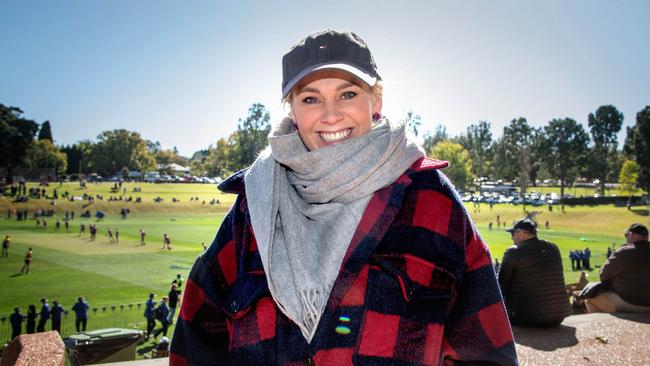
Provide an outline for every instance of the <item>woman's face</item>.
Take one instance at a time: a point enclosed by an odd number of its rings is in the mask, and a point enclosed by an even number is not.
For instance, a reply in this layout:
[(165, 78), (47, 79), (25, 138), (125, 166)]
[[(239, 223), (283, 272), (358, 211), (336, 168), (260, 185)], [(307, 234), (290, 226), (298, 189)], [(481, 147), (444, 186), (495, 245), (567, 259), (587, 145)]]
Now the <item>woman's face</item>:
[(311, 74), (301, 82), (292, 93), (291, 114), (293, 121), (297, 124), (300, 137), (308, 149), (312, 151), (320, 148), (338, 143), (350, 138), (359, 137), (368, 133), (371, 129), (372, 117), (373, 113), (380, 113), (382, 104), (381, 97), (373, 94), (367, 85), (345, 72), (328, 70)]

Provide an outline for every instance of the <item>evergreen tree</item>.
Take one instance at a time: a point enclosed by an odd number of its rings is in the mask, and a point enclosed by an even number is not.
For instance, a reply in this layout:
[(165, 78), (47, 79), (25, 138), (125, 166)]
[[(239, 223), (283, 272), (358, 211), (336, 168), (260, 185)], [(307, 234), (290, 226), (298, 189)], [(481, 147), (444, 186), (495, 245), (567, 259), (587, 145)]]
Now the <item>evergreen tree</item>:
[(48, 140), (53, 143), (53, 140), (50, 123), (49, 121), (44, 121), (46, 122), (43, 122), (40, 128), (38, 135), (38, 140)]

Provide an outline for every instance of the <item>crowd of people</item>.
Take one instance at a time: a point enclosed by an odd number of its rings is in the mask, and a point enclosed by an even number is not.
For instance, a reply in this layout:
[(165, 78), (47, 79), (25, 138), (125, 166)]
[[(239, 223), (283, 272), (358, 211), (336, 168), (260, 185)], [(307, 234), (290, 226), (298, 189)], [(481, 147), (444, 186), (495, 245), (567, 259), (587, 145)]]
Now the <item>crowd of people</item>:
[[(23, 314), (20, 307), (15, 307), (13, 312), (9, 318), (12, 330), (11, 340), (22, 334), (23, 328), (23, 323), (25, 323), (25, 333), (29, 334), (46, 331), (48, 322), (51, 324), (51, 330), (61, 333), (61, 324), (63, 315), (67, 313), (61, 303), (54, 299), (51, 306), (47, 298), (40, 298), (41, 307), (38, 311), (36, 305), (30, 303), (26, 314)], [(86, 331), (89, 306), (83, 297), (78, 297), (77, 302), (70, 308), (75, 314), (75, 325), (77, 333)]]
[[(11, 340), (24, 333), (29, 334), (51, 330), (61, 333), (62, 318), (69, 313), (58, 300), (53, 300), (51, 305), (47, 298), (40, 298), (40, 310), (35, 304), (30, 304), (25, 315), (20, 307), (15, 307), (13, 312), (9, 317), (12, 331)], [(155, 302), (156, 294), (150, 293), (144, 307), (144, 316), (146, 320), (146, 330), (145, 334), (147, 341), (151, 336), (156, 340), (161, 335), (166, 338), (169, 326), (173, 324), (177, 309), (180, 303), (184, 280), (180, 272), (171, 282), (169, 292), (161, 298), (159, 303)], [(80, 296), (69, 310), (75, 314), (75, 328), (77, 333), (85, 332), (87, 328), (90, 307), (85, 298)], [(156, 330), (156, 321), (161, 326)]]
[(591, 270), (591, 262), (590, 264), (591, 256), (591, 251), (589, 247), (587, 247), (583, 250), (573, 250), (569, 252), (569, 256), (571, 263), (572, 271)]

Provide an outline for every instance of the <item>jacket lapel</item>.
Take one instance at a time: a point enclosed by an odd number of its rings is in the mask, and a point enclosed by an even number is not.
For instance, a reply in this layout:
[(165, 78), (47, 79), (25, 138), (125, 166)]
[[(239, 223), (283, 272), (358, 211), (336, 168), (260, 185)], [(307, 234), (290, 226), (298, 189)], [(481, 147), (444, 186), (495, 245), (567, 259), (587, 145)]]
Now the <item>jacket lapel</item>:
[(368, 261), (369, 256), (373, 253), (393, 221), (401, 206), (406, 187), (411, 183), (411, 178), (405, 173), (391, 185), (374, 193), (365, 211), (353, 236), (343, 261), (339, 274), (331, 292), (327, 308), (335, 309), (363, 267)]

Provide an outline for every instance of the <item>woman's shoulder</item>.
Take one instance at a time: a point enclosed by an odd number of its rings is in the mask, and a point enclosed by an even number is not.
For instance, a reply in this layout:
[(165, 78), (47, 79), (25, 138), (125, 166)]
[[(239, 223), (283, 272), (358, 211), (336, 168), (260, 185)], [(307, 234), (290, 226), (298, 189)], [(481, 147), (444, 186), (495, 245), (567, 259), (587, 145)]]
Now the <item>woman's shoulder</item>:
[(450, 198), (455, 200), (457, 197), (456, 191), (452, 183), (444, 173), (442, 169), (449, 166), (449, 162), (425, 157), (423, 157), (412, 164), (405, 174), (411, 179), (410, 189), (436, 191)]
[(231, 175), (218, 185), (219, 190), (225, 193), (240, 194), (245, 193), (245, 187), (244, 178), (248, 168), (245, 168)]

